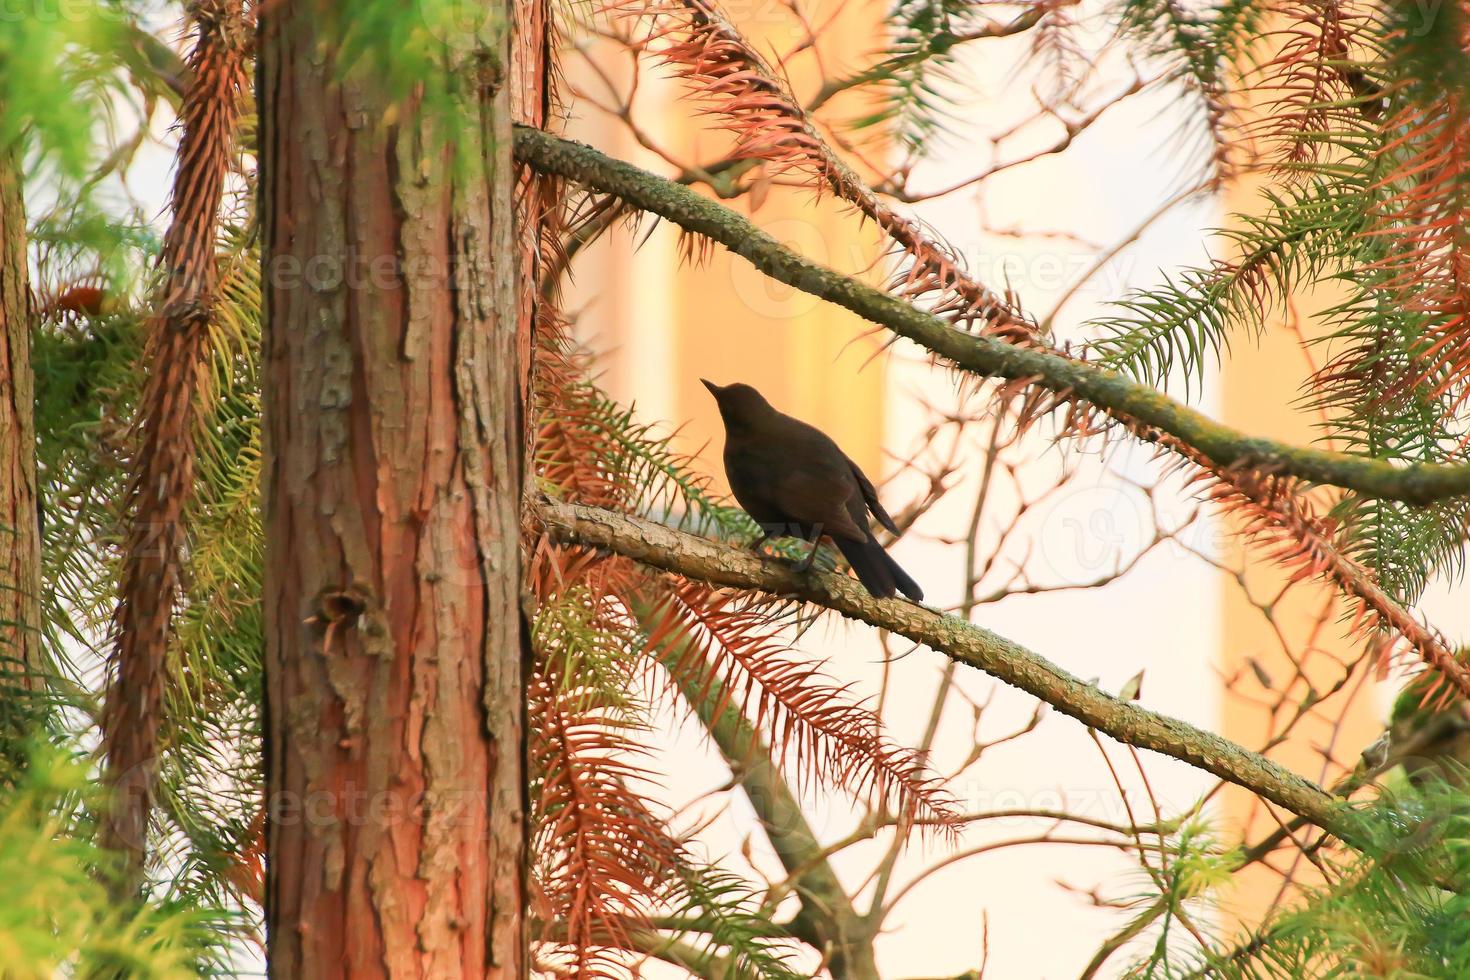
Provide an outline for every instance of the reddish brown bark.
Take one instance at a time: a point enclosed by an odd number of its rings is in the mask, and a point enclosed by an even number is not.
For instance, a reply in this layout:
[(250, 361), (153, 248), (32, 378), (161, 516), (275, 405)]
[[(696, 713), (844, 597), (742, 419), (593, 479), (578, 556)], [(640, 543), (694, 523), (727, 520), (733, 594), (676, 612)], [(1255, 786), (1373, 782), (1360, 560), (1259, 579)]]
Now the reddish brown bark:
[(171, 203), (173, 217), (161, 253), (166, 276), (150, 326), (147, 381), (140, 410), (141, 443), (134, 466), (129, 505), (130, 521), (115, 620), (116, 640), (110, 685), (102, 720), (107, 779), (113, 798), (102, 827), (103, 845), (122, 854), (126, 862), (123, 889), (134, 888), (142, 872), (163, 707), (172, 619), (183, 577), (184, 511), (193, 487), (198, 390), (210, 350), (210, 323), (217, 297), (216, 241), (219, 216), (245, 81), (248, 33), (240, 0), (207, 0), (189, 6), (195, 37), (189, 62), (192, 81), (180, 109), (181, 137)]
[(450, 69), (483, 85), (465, 104), (478, 125), (455, 130), (461, 160), (484, 159), (484, 167), (456, 167), (444, 133), (411, 98), (394, 104), (366, 78), (343, 74), (331, 59), (330, 10), (308, 2), (272, 6), (263, 20), (260, 45), (261, 199), (266, 290), (265, 362), (267, 571), (265, 580), (268, 807), (267, 919), (272, 977), (517, 977), (524, 974), (523, 626), (520, 617), (521, 384), (524, 373), (521, 299), (530, 283), (516, 268), (520, 246), (513, 224), (510, 93), (502, 70), (509, 43), (486, 32), (491, 58), (465, 57)]
[(25, 220), (20, 176), (11, 153), (0, 154), (0, 655), (18, 672), (40, 667), (40, 557), (35, 460), (34, 391), (29, 352), (30, 333)]

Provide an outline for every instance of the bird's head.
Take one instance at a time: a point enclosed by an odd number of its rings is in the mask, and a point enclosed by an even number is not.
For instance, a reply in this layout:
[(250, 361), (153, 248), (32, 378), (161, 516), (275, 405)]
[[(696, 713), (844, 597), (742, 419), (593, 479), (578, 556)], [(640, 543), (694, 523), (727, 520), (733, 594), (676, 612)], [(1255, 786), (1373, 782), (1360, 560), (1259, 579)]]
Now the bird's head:
[(722, 386), (701, 378), (701, 383), (710, 391), (716, 401), (726, 426), (747, 424), (767, 415), (774, 414), (775, 410), (758, 391), (749, 385), (742, 383), (734, 383)]

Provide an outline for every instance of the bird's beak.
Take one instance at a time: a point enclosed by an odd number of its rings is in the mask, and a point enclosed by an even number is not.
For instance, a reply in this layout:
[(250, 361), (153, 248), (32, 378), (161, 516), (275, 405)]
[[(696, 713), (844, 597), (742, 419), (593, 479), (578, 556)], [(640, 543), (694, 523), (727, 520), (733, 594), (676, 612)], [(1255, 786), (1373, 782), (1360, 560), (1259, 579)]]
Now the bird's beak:
[(714, 383), (706, 379), (701, 378), (700, 380), (703, 385), (709, 390), (711, 394), (717, 397), (722, 389), (722, 386), (714, 384)]

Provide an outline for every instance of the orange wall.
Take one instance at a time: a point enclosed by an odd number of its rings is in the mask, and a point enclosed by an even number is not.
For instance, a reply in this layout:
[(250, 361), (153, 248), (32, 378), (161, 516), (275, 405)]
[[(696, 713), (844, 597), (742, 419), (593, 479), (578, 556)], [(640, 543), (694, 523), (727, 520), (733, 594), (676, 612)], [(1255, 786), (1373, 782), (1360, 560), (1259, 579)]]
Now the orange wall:
[[(702, 376), (722, 384), (740, 380), (758, 387), (777, 407), (824, 429), (874, 477), (884, 472), (884, 359), (866, 325), (852, 314), (761, 276), (748, 263), (718, 247), (701, 261), (670, 275), (682, 252), (672, 228), (661, 226), (635, 255), (632, 242), (645, 236), (614, 233), (595, 260), (579, 263), (579, 280), (567, 306), (584, 309), (578, 328), (608, 354), (604, 382), (614, 395), (646, 406), (645, 418), (687, 421), (682, 448), (698, 451), (722, 487), (718, 462), (723, 433), (711, 398), (698, 381)], [(818, 261), (876, 280), (883, 276), (874, 229), (834, 203), (830, 194), (819, 197), (806, 188), (771, 186), (754, 217), (763, 229)], [(638, 119), (680, 161), (710, 162), (721, 157), (729, 144), (715, 117), (702, 117), (680, 102), (683, 88), (645, 73), (639, 83)], [(879, 5), (827, 2), (804, 6), (818, 31), (818, 45), (828, 74), (842, 73), (845, 60), (878, 47)], [(729, 7), (758, 51), (788, 51), (801, 40), (784, 8), (757, 5)], [(573, 122), (572, 133), (665, 173), (669, 166), (638, 146), (620, 123), (591, 112)], [(791, 79), (797, 94), (808, 98), (819, 83), (815, 59), (808, 52), (789, 60)], [(574, 58), (567, 63), (574, 80), (598, 87)], [(838, 99), (826, 108), (846, 118), (858, 108)], [(726, 203), (750, 215), (752, 194)]]
[[(1339, 622), (1343, 606), (1331, 603), (1336, 591), (1311, 579), (1295, 585), (1274, 608), (1274, 627), (1248, 600), (1238, 584), (1226, 580), (1223, 599), (1222, 675), (1237, 680), (1234, 691), (1222, 692), (1221, 734), (1252, 749), (1263, 747), (1308, 692), (1306, 683), (1298, 679), (1288, 688), (1295, 670), (1282, 647), (1301, 652), (1310, 685), (1323, 694), (1342, 681), (1345, 665), (1362, 651), (1362, 642), (1346, 640)], [(1265, 435), (1302, 446), (1320, 438), (1319, 415), (1298, 404), (1313, 368), (1294, 331), (1278, 317), (1268, 328), (1259, 344), (1244, 336), (1234, 337), (1222, 376), (1222, 420), (1246, 432)], [(1375, 679), (1361, 665), (1345, 689), (1332, 697), (1324, 714), (1311, 713), (1293, 728), (1293, 736), (1269, 755), (1312, 781), (1329, 783), (1342, 774), (1342, 767), (1327, 764), (1322, 749), (1328, 748), (1351, 768), (1361, 750), (1382, 732), (1382, 714), (1375, 702)], [(1269, 548), (1244, 548), (1238, 535), (1230, 536), (1224, 555), (1233, 568), (1245, 559), (1247, 588), (1263, 602), (1279, 594), (1290, 576), (1262, 557)], [(1241, 921), (1254, 922), (1279, 892), (1280, 875), (1259, 866), (1240, 875), (1229, 910)], [(1227, 829), (1253, 842), (1280, 827), (1259, 800), (1231, 786), (1224, 797)], [(1311, 317), (1337, 300), (1327, 289), (1313, 295), (1293, 297), (1297, 325), (1308, 337), (1321, 333)], [(1233, 214), (1259, 209), (1257, 180), (1238, 180), (1226, 193), (1226, 210)], [(1253, 657), (1273, 683), (1266, 689), (1249, 665)], [(1285, 871), (1296, 856), (1295, 849), (1280, 850), (1278, 863)], [(1266, 703), (1284, 702), (1275, 714)], [(1321, 348), (1313, 348), (1310, 355), (1320, 359)], [(1304, 860), (1298, 867), (1311, 871)]]

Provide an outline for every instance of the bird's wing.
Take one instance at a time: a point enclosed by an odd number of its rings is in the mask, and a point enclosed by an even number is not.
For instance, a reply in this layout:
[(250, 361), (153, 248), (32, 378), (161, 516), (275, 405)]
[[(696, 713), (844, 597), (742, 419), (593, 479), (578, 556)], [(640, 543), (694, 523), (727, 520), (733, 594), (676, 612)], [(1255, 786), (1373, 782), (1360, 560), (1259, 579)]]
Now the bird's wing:
[(854, 520), (846, 504), (856, 488), (846, 481), (834, 480), (831, 472), (819, 467), (792, 465), (775, 474), (770, 495), (789, 519), (807, 524), (820, 525), (824, 534), (860, 541), (867, 540), (869, 533), (863, 522)]
[(870, 511), (885, 528), (895, 534), (900, 533), (895, 523), (880, 501), (875, 488), (872, 483), (860, 469), (857, 464), (848, 457), (844, 456), (855, 478)]

